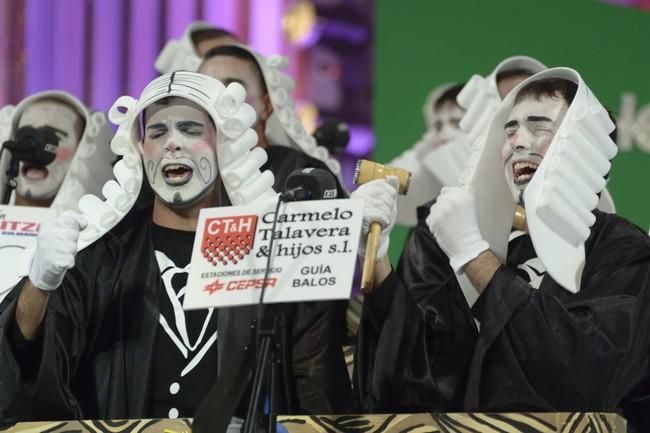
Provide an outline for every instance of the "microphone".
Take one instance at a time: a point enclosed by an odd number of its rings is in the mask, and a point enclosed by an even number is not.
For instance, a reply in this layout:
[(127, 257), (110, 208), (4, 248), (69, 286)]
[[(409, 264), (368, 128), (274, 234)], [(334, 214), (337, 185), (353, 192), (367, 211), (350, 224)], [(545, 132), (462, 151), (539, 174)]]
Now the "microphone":
[(280, 200), (285, 202), (292, 201), (329, 199), (337, 198), (337, 185), (333, 175), (327, 170), (316, 168), (305, 168), (295, 170), (289, 175), (285, 183), (284, 191), (280, 195)]
[(347, 124), (335, 119), (325, 119), (314, 132), (313, 136), (317, 143), (317, 144), (326, 148), (332, 153), (336, 154), (344, 151), (350, 139), (349, 128)]
[(30, 126), (26, 126), (18, 129), (15, 135), (15, 140), (6, 141), (3, 145), (4, 148), (10, 151), (14, 159), (37, 166), (45, 166), (52, 162), (56, 157), (59, 141), (58, 137), (53, 128), (46, 126), (39, 128), (34, 128)]

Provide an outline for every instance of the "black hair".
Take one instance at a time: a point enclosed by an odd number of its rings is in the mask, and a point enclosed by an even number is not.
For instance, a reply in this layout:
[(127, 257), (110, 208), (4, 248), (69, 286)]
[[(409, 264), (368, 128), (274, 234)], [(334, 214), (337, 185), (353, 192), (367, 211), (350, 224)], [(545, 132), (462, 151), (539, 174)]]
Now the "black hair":
[(452, 102), (454, 104), (458, 106), (457, 97), (460, 92), (465, 85), (465, 83), (460, 83), (462, 84), (457, 84), (452, 86), (448, 89), (443, 92), (440, 96), (434, 103), (434, 110), (439, 110), (444, 104), (448, 102)]
[(199, 30), (191, 34), (192, 43), (196, 46), (197, 43), (200, 39), (212, 37), (216, 38), (225, 37), (230, 37), (238, 41), (238, 37), (233, 33), (223, 28), (208, 28), (206, 29)]
[(525, 99), (532, 98), (539, 101), (542, 97), (548, 97), (556, 99), (561, 96), (566, 101), (569, 106), (572, 103), (577, 91), (577, 84), (569, 80), (554, 78), (548, 78), (531, 82), (523, 87), (518, 93), (515, 99), (514, 105)]
[(505, 79), (513, 77), (522, 76), (529, 77), (535, 74), (533, 71), (523, 68), (514, 68), (516, 69), (511, 69), (499, 72), (496, 77), (496, 81), (497, 83)]
[(244, 48), (234, 45), (221, 45), (208, 50), (203, 57), (201, 66), (210, 59), (217, 56), (230, 56), (249, 62), (254, 68), (258, 74), (261, 87), (264, 93), (268, 93), (268, 91), (261, 67), (253, 54)]
[[(570, 105), (575, 97), (578, 87), (575, 82), (568, 80), (556, 78), (547, 78), (530, 83), (526, 85), (520, 90), (515, 99), (515, 105), (527, 98), (532, 98), (539, 101), (542, 97), (548, 97), (556, 99), (560, 96)], [(613, 142), (616, 143), (617, 135), (616, 120), (610, 110), (605, 108), (610, 119), (614, 122), (615, 128), (609, 135)]]

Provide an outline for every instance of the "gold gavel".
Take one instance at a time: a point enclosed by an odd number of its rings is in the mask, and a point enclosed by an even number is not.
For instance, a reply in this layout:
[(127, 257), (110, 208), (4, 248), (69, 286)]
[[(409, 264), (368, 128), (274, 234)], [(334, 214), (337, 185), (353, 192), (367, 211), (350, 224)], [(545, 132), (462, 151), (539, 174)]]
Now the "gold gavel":
[(528, 229), (526, 217), (525, 210), (521, 205), (517, 205), (513, 218), (512, 227), (516, 229), (527, 233)]
[[(392, 176), (398, 177), (399, 183), (398, 193), (403, 195), (407, 193), (410, 181), (411, 173), (401, 168), (385, 166), (381, 164), (366, 160), (359, 160), (356, 166), (353, 180), (356, 185), (362, 185), (373, 180), (385, 178)], [(373, 288), (374, 272), (381, 231), (381, 224), (378, 222), (371, 222), (367, 238), (366, 253), (363, 264), (361, 282), (361, 288), (364, 293), (370, 293)]]

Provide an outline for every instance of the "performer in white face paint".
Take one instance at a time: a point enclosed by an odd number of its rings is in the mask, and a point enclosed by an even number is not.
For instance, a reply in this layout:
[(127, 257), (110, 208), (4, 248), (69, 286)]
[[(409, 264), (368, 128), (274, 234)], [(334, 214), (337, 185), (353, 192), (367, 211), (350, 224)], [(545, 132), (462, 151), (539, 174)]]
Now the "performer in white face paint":
[[(111, 177), (111, 165), (115, 158), (108, 147), (112, 134), (104, 113), (89, 111), (78, 99), (67, 93), (59, 91), (46, 91), (29, 96), (16, 106), (6, 106), (0, 109), (0, 141), (4, 142), (15, 138), (17, 132), (23, 128), (50, 128), (59, 140), (55, 161), (43, 167), (21, 161), (19, 168), (16, 190), (13, 192), (11, 202), (15, 205), (53, 207), (59, 214), (67, 209), (76, 209), (76, 204), (81, 196), (88, 193), (99, 193), (103, 184)], [(11, 152), (4, 152), (0, 161), (0, 196), (3, 196), (7, 181), (6, 173), (11, 157)]]
[(542, 96), (538, 99), (531, 97), (522, 100), (513, 108), (504, 126), (506, 139), (501, 151), (501, 158), (504, 165), (506, 181), (516, 200), (523, 204), (523, 193), (545, 155), (566, 113), (568, 106), (566, 99), (552, 96)]
[[(518, 82), (538, 71), (545, 69), (543, 63), (529, 57), (517, 56), (502, 60), (486, 78), (476, 75), (460, 90), (445, 86), (435, 95), (429, 97), (423, 108), (425, 123), (432, 129), (425, 135), (425, 139), (392, 163), (415, 171), (406, 201), (397, 196), (397, 217), (393, 218), (390, 213), (384, 212), (383, 217), (386, 224), (382, 238), (388, 244), (392, 225), (396, 222), (414, 226), (409, 235), (394, 273), (390, 271), (390, 264), (387, 257), (381, 258), (376, 268), (375, 282), (386, 280), (386, 284), (378, 284), (378, 288), (390, 287), (391, 294), (397, 281), (409, 294), (396, 295), (395, 308), (402, 311), (406, 302), (402, 297), (414, 300), (419, 311), (434, 311), (438, 308), (430, 287), (431, 283), (446, 278), (437, 261), (428, 259), (437, 255), (438, 247), (426, 221), (431, 206), (444, 186), (459, 185), (461, 175), (471, 154), (472, 140), (485, 133), (477, 133), (494, 114), (502, 97)], [(385, 356), (395, 345), (402, 344), (401, 333), (382, 332), (386, 309), (381, 289), (365, 296), (363, 317), (359, 335), (357, 369), (373, 371), (373, 377), (368, 379), (360, 373), (356, 387), (367, 409), (373, 411), (408, 410), (459, 410), (463, 389), (458, 377), (466, 366), (452, 357), (437, 361), (435, 369), (440, 373), (423, 375), (420, 382), (432, 392), (421, 395), (415, 392), (399, 395), (389, 389), (404, 387), (394, 382), (390, 364), (376, 361), (381, 358), (390, 359)], [(448, 110), (448, 130), (455, 128), (456, 116), (461, 111), (461, 119), (451, 141), (434, 148), (441, 140), (436, 139), (436, 125), (443, 126), (442, 119), (437, 120), (435, 105), (452, 106), (452, 102), (443, 97), (446, 92), (461, 109)], [(354, 197), (388, 203), (394, 202), (382, 180), (359, 188), (353, 193)], [(480, 97), (474, 98), (462, 97), (468, 88), (477, 89)], [(466, 346), (460, 345), (454, 349), (458, 359), (464, 359), (463, 351)], [(459, 335), (473, 327), (472, 323), (458, 330)], [(407, 205), (411, 198), (417, 198), (419, 206)], [(444, 398), (436, 395), (440, 390), (445, 390)], [(389, 249), (386, 244), (381, 251)]]
[[(36, 162), (36, 154), (15, 155), (9, 150), (4, 151), (0, 160), (0, 198), (9, 197), (9, 205), (52, 208), (58, 215), (68, 209), (76, 210), (79, 199), (87, 193), (99, 194), (103, 185), (112, 176), (112, 163), (115, 159), (109, 145), (112, 133), (105, 115), (100, 112), (91, 112), (78, 100), (70, 94), (59, 91), (45, 91), (27, 97), (16, 106), (9, 105), (0, 109), (0, 144), (16, 140), (19, 135), (46, 137), (53, 137), (57, 144), (55, 160), (46, 165)], [(0, 302), (20, 279), (22, 258), (25, 249), (23, 245), (9, 245), (0, 249), (0, 261), (3, 265), (0, 281)], [(13, 157), (18, 159), (15, 189), (10, 189), (8, 175)]]
[[(15, 290), (0, 309), (0, 330), (7, 338), (0, 339), (0, 382), (4, 384), (0, 408), (1, 421), (14, 420), (27, 409), (19, 405), (27, 403), (31, 419), (113, 419), (193, 416), (217, 378), (235, 375), (251, 360), (243, 349), (250, 343), (250, 323), (256, 316), (256, 306), (231, 309), (184, 311), (182, 307), (198, 215), (201, 208), (242, 204), (275, 197), (272, 173), (259, 171), (266, 158), (264, 150), (255, 147), (255, 111), (245, 102), (245, 90), (236, 82), (226, 87), (219, 81), (198, 73), (178, 72), (159, 77), (146, 87), (138, 100), (125, 96), (116, 100), (109, 117), (120, 126), (110, 146), (121, 158), (114, 168), (115, 180), (108, 181), (102, 190), (105, 200), (87, 194), (79, 201), (80, 214), (68, 212), (42, 226), (28, 276)], [(345, 411), (350, 406), (351, 392), (331, 303), (298, 303), (273, 306), (282, 322), (280, 337), (287, 342), (278, 392), (278, 411), (321, 413)], [(155, 194), (154, 203), (136, 203), (145, 174)], [(34, 392), (30, 400), (21, 399), (27, 387)], [(245, 374), (241, 388), (251, 386)]]
[[(457, 411), (622, 411), (633, 431), (648, 431), (648, 349), (650, 342), (650, 320), (646, 315), (650, 300), (650, 240), (644, 232), (621, 218), (595, 209), (617, 148), (609, 135), (616, 127), (578, 73), (565, 67), (540, 72), (517, 86), (503, 101), (465, 178), (469, 181), (464, 187), (446, 188), (432, 207), (428, 222), (437, 243), (423, 255), (438, 266), (438, 277), (428, 282), (428, 310), (419, 309), (391, 272), (384, 282), (395, 292), (390, 304), (374, 297), (373, 313), (389, 315), (382, 338), (390, 339), (390, 335), (417, 335), (400, 340), (400, 354), (393, 359), (378, 361), (375, 368), (384, 370), (409, 360), (406, 373), (393, 379), (390, 385), (406, 387), (414, 377), (418, 385), (453, 376), (460, 388)], [(451, 403), (449, 389), (427, 385), (434, 405)], [(516, 203), (523, 204), (528, 226), (510, 233)], [(396, 402), (427, 404), (419, 398), (424, 388), (413, 385), (413, 392), (404, 392)], [(469, 293), (456, 279), (465, 275), (477, 293)], [(390, 216), (391, 205), (384, 205), (381, 212)]]
[(143, 162), (149, 183), (159, 199), (168, 206), (181, 208), (192, 205), (214, 186), (218, 171), (215, 143), (216, 135), (214, 124), (205, 111), (190, 101), (172, 100), (165, 101), (170, 105), (155, 105), (148, 110), (144, 127), (142, 145)]
[(43, 126), (48, 126), (55, 130), (59, 142), (55, 161), (44, 167), (33, 166), (23, 163), (18, 178), (16, 205), (28, 205), (37, 203), (43, 200), (53, 200), (67, 172), (77, 147), (83, 127), (81, 116), (70, 107), (57, 101), (51, 100), (40, 100), (27, 107), (20, 119), (18, 128), (29, 126), (36, 128)]
[[(445, 91), (439, 93), (436, 103), (429, 102), (424, 106), (425, 122), (432, 127), (428, 150), (438, 143), (444, 143), (434, 149), (419, 153), (420, 145), (402, 155), (402, 161), (410, 159), (415, 170), (406, 200), (402, 196), (398, 196), (398, 224), (402, 222), (402, 217), (413, 214), (407, 218), (415, 219), (415, 224), (408, 237), (398, 263), (396, 271), (406, 287), (411, 291), (412, 297), (422, 303), (422, 308), (426, 308), (426, 300), (428, 296), (427, 282), (437, 277), (437, 267), (421, 260), (422, 253), (435, 245), (435, 240), (429, 230), (426, 218), (432, 205), (443, 187), (460, 185), (461, 174), (466, 167), (472, 152), (472, 138), (475, 142), (484, 134), (478, 133), (476, 129), (485, 128), (485, 124), (495, 112), (502, 97), (515, 85), (534, 73), (545, 69), (544, 65), (536, 59), (522, 56), (516, 56), (502, 60), (486, 78), (476, 75), (461, 89), (449, 88)], [(468, 91), (475, 91), (480, 97), (470, 98), (466, 96)], [(418, 198), (418, 207), (408, 203), (414, 198)], [(466, 109), (469, 110), (469, 117), (465, 117)], [(436, 127), (440, 129), (441, 134), (436, 133)], [(419, 289), (424, 289), (425, 293), (420, 293)], [(460, 108), (461, 103), (465, 109)]]

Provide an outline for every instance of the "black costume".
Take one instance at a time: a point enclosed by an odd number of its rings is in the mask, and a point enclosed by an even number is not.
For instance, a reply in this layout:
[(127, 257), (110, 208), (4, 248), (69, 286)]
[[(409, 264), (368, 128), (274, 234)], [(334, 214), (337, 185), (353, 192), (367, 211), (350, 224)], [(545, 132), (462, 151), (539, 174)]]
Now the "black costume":
[[(93, 419), (141, 418), (151, 416), (154, 368), (160, 311), (160, 297), (163, 286), (152, 240), (152, 219), (151, 194), (144, 192), (133, 210), (110, 232), (77, 255), (75, 266), (67, 272), (62, 286), (51, 294), (40, 337), (34, 342), (26, 342), (15, 324), (14, 313), (20, 285), (7, 297), (0, 309), (0, 425), (22, 420)], [(280, 413), (345, 413), (352, 409), (351, 389), (341, 346), (345, 328), (344, 307), (340, 302), (310, 302), (267, 306), (279, 313), (283, 353), (278, 408)], [(218, 375), (230, 375), (228, 358), (250, 343), (250, 325), (257, 312), (257, 306), (223, 308), (217, 311), (216, 370), (213, 376), (205, 379), (212, 383)], [(290, 170), (303, 166), (319, 166), (317, 161), (288, 148), (269, 152), (269, 163), (277, 179), (283, 183)]]
[(506, 267), (502, 265), (470, 311), (446, 256), (438, 246), (421, 215), (420, 223), (412, 232), (398, 267), (365, 301), (360, 337), (356, 385), (366, 409), (376, 411), (622, 411), (632, 428), (650, 432), (649, 342), (650, 335), (650, 240), (644, 232), (618, 216), (595, 211), (597, 220), (585, 245), (586, 259), (580, 292), (572, 295), (544, 273), (538, 290), (531, 287), (517, 266), (535, 255), (529, 235), (523, 235), (510, 241)]

